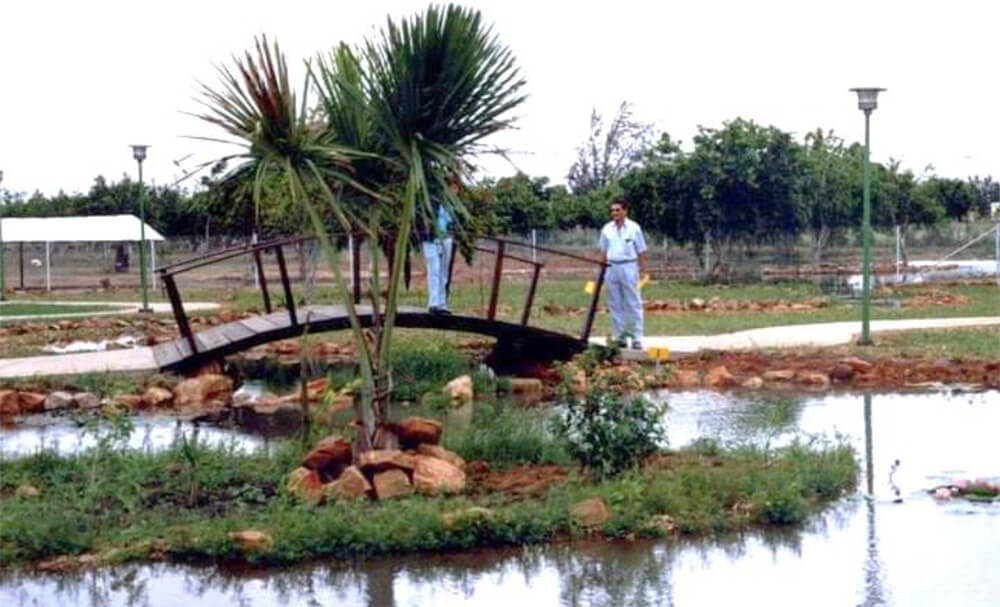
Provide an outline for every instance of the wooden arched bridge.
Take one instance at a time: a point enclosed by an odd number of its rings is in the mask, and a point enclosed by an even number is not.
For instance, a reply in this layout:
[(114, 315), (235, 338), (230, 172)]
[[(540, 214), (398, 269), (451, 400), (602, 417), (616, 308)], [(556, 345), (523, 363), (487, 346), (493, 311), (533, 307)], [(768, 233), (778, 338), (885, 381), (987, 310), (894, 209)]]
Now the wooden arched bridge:
[[(158, 268), (162, 283), (170, 302), (181, 335), (178, 339), (153, 346), (153, 351), (157, 364), (162, 370), (183, 371), (265, 343), (303, 335), (350, 328), (349, 319), (345, 305), (296, 305), (284, 253), (285, 247), (299, 244), (312, 238), (290, 238), (273, 240), (221, 250)], [(492, 246), (475, 246), (476, 250), (495, 256), (489, 303), (485, 316), (458, 314), (431, 314), (425, 308), (403, 307), (398, 308), (396, 327), (432, 329), (474, 333), (497, 338), (491, 359), (501, 366), (516, 362), (566, 359), (585, 348), (591, 332), (607, 267), (600, 261), (562, 251), (501, 238), (486, 238), (483, 242)], [(190, 271), (246, 255), (253, 258), (265, 313), (193, 333), (175, 277)], [(545, 263), (511, 254), (507, 250), (513, 246), (527, 247), (551, 255), (566, 257), (595, 266), (597, 270), (596, 284), (579, 334), (571, 335), (533, 326), (529, 322), (537, 286)], [(498, 299), (503, 282), (503, 267), (506, 260), (528, 264), (533, 269), (518, 323), (497, 319)], [(356, 238), (353, 242), (353, 294), (361, 323), (368, 328), (375, 320), (371, 305), (361, 305), (360, 243)], [(283, 309), (275, 309), (261, 255), (268, 252), (273, 252), (278, 267), (282, 293)], [(450, 284), (456, 255), (453, 255), (448, 271)]]

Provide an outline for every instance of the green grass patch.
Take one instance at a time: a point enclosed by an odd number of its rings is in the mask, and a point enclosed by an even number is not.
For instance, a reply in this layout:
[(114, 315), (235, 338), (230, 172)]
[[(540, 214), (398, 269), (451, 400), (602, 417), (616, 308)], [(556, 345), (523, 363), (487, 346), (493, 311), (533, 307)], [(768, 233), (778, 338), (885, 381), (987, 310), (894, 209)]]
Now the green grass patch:
[(36, 302), (30, 303), (12, 302), (0, 305), (0, 320), (7, 319), (15, 319), (19, 317), (39, 315), (53, 316), (68, 315), (79, 315), (100, 312), (113, 311), (120, 308), (115, 306), (99, 305), (70, 305)]
[[(875, 334), (873, 338), (879, 351), (901, 357), (948, 358), (1000, 359), (1000, 326), (966, 328), (916, 330)], [(851, 352), (859, 355), (871, 352), (869, 348), (854, 346)]]
[[(187, 441), (155, 454), (123, 448), (130, 429), (128, 418), (117, 418), (109, 425), (94, 428), (98, 447), (73, 456), (42, 452), (26, 458), (0, 461), (0, 567), (63, 555), (97, 552), (108, 562), (145, 558), (164, 553), (172, 559), (245, 558), (269, 565), (322, 557), (355, 558), (381, 554), (529, 544), (596, 533), (605, 537), (656, 536), (665, 533), (652, 517), (668, 514), (683, 533), (726, 531), (757, 525), (797, 524), (818, 507), (854, 488), (858, 469), (853, 450), (844, 444), (800, 443), (781, 449), (732, 448), (715, 445), (658, 456), (646, 468), (597, 482), (571, 471), (568, 480), (539, 495), (515, 495), (477, 491), (467, 496), (429, 498), (418, 496), (383, 502), (336, 502), (318, 506), (302, 505), (284, 493), (284, 481), (310, 444), (285, 440), (265, 452), (244, 453), (231, 447), (208, 447)], [(466, 458), (484, 457), (495, 463), (565, 461), (535, 410), (485, 409), (461, 430), (449, 421), (444, 436)], [(604, 499), (612, 518), (597, 530), (582, 530), (569, 514), (573, 505), (592, 496)], [(242, 556), (226, 534), (243, 529), (264, 530), (274, 538), (273, 546), (261, 552)], [(40, 491), (37, 497), (22, 496), (16, 488), (29, 483)]]

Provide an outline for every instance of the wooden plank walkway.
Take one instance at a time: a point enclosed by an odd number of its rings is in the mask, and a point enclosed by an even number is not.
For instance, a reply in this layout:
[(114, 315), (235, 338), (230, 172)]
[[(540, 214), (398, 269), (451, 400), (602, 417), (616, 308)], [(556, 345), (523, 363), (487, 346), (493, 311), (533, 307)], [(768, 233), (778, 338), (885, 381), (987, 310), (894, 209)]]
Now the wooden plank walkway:
[[(192, 352), (188, 340), (181, 338), (153, 346), (153, 354), (157, 365), (163, 370), (177, 371), (196, 366), (266, 343), (299, 336), (308, 328), (309, 334), (349, 329), (349, 320), (345, 307), (336, 305), (311, 305), (296, 309), (296, 323), (285, 309), (212, 327), (194, 334), (197, 352)], [(575, 337), (543, 329), (499, 320), (459, 315), (431, 315), (424, 308), (402, 307), (397, 312), (397, 327), (467, 332), (495, 337), (498, 342), (497, 350), (515, 357), (527, 357), (540, 355), (553, 359), (566, 358), (583, 349), (587, 343)], [(371, 307), (358, 305), (357, 309), (363, 326), (370, 326), (372, 321)]]

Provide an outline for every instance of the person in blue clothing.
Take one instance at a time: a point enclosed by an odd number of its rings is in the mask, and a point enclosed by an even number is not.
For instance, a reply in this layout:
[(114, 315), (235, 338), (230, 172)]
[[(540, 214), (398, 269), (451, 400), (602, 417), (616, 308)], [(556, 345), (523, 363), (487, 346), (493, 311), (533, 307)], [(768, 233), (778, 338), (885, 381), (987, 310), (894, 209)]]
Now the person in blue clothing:
[(611, 202), (611, 220), (601, 230), (599, 243), (602, 253), (602, 261), (608, 264), (606, 286), (614, 336), (618, 343), (624, 345), (626, 336), (631, 335), (633, 349), (642, 349), (643, 325), (643, 310), (639, 287), (640, 276), (645, 273), (647, 248), (641, 228), (637, 223), (627, 218), (627, 200), (620, 196)]
[[(422, 249), (426, 262), (428, 297), (428, 311), (432, 314), (450, 314), (447, 304), (447, 290), (448, 273), (453, 247), (453, 241), (449, 231), (453, 220), (445, 205), (438, 201), (435, 206), (435, 215), (429, 229), (425, 230), (422, 240)], [(458, 194), (459, 187), (457, 181), (448, 181), (453, 193)]]

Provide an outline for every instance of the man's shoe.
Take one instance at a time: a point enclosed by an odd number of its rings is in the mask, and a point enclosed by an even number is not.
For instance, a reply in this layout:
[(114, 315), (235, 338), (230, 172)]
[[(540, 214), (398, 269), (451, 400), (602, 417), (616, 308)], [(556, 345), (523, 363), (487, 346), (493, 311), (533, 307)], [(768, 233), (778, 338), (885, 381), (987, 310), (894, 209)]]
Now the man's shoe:
[(633, 341), (631, 347), (631, 349), (636, 350), (643, 350), (642, 342), (638, 341)]
[(428, 310), (429, 314), (436, 316), (441, 315), (450, 315), (453, 313), (449, 309), (445, 308), (437, 307), (429, 307)]

